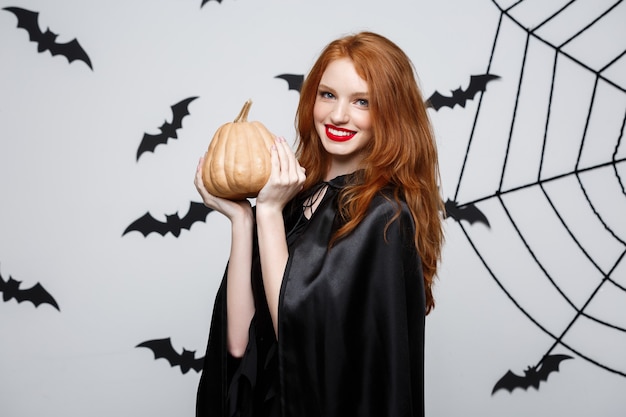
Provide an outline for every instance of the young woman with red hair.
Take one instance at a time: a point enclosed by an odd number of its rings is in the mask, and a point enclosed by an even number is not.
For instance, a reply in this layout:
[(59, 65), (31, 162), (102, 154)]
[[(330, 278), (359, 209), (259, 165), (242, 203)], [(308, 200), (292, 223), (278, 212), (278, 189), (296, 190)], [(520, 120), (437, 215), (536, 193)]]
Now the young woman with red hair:
[(424, 321), (434, 305), (432, 286), (441, 254), (443, 205), (439, 193), (437, 152), (432, 129), (410, 59), (395, 43), (375, 33), (363, 32), (333, 41), (323, 51), (303, 83), (296, 119), (298, 140), (295, 154), (285, 140), (278, 137), (271, 151), (272, 172), (253, 209), (247, 201), (229, 201), (211, 196), (202, 185), (200, 162), (194, 181), (206, 205), (226, 215), (233, 223), (230, 260), (215, 303), (203, 373), (198, 391), (197, 416), (269, 416), (318, 417), (361, 416), (424, 416)]

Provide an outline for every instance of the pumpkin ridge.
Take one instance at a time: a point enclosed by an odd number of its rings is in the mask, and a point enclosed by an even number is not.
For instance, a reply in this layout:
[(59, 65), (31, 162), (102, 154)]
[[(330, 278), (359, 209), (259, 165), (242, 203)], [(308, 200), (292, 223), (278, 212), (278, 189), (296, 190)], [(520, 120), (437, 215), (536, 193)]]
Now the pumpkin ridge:
[[(214, 187), (215, 194), (219, 196), (228, 190), (227, 189), (225, 174), (226, 167), (224, 161), (220, 158), (214, 158), (212, 159), (211, 172), (212, 183)], [(215, 155), (220, 155), (227, 151), (227, 139), (232, 126), (228, 125), (224, 125), (218, 130), (218, 134), (216, 137), (217, 142), (214, 156)]]
[(241, 181), (240, 180), (242, 167), (238, 166), (237, 161), (243, 160), (239, 158), (239, 153), (242, 149), (241, 133), (238, 125), (233, 124), (232, 129), (233, 133), (229, 136), (230, 140), (236, 141), (236, 145), (227, 150), (224, 155), (224, 159), (229, 169), (229, 175), (225, 177), (228, 189), (238, 194), (242, 193)]
[(254, 169), (260, 172), (265, 172), (268, 174), (263, 178), (258, 178), (255, 186), (262, 188), (268, 180), (271, 167), (271, 159), (266, 157), (265, 158), (265, 153), (270, 153), (270, 149), (273, 143), (274, 142), (269, 142), (268, 138), (271, 134), (263, 125), (257, 122), (253, 122), (254, 127), (263, 140), (261, 141), (255, 142), (255, 155), (253, 155)]

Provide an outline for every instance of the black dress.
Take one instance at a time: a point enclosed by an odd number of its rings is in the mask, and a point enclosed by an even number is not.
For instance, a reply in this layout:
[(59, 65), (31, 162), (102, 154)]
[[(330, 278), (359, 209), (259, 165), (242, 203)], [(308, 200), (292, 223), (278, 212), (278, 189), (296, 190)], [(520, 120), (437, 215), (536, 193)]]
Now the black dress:
[(329, 237), (342, 225), (337, 212), (337, 196), (351, 176), (342, 176), (330, 181), (323, 199), (309, 221), (302, 214), (303, 198), (295, 201), (285, 209), (285, 224), (288, 235), (289, 257), (280, 293), (277, 343), (264, 293), (256, 243), (253, 250), (252, 284), (256, 307), (256, 312), (251, 324), (247, 351), (240, 360), (229, 357), (226, 346), (225, 277), (216, 297), (203, 373), (198, 390), (197, 417), (227, 416), (318, 417), (372, 416), (418, 417), (424, 414), (423, 381), (425, 301), (421, 263), (413, 241), (415, 227), (407, 205), (395, 202), (385, 192), (375, 197), (365, 218), (351, 234), (328, 248)]

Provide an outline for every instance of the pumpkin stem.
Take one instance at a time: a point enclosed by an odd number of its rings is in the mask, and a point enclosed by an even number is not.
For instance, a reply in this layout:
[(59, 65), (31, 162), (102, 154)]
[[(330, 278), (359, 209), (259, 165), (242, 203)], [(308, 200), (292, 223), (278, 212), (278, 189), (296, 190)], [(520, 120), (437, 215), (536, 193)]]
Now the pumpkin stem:
[(248, 99), (244, 104), (239, 114), (234, 121), (234, 123), (246, 122), (247, 120), (248, 114), (252, 103), (251, 99)]

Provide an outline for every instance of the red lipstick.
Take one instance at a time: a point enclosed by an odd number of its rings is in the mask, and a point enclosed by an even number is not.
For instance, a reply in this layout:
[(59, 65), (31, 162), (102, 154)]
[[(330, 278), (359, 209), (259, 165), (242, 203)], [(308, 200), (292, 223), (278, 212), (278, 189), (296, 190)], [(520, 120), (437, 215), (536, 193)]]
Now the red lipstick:
[(356, 132), (349, 130), (330, 125), (325, 125), (326, 131), (326, 135), (330, 140), (339, 142), (343, 142), (347, 141), (351, 139), (355, 136)]

